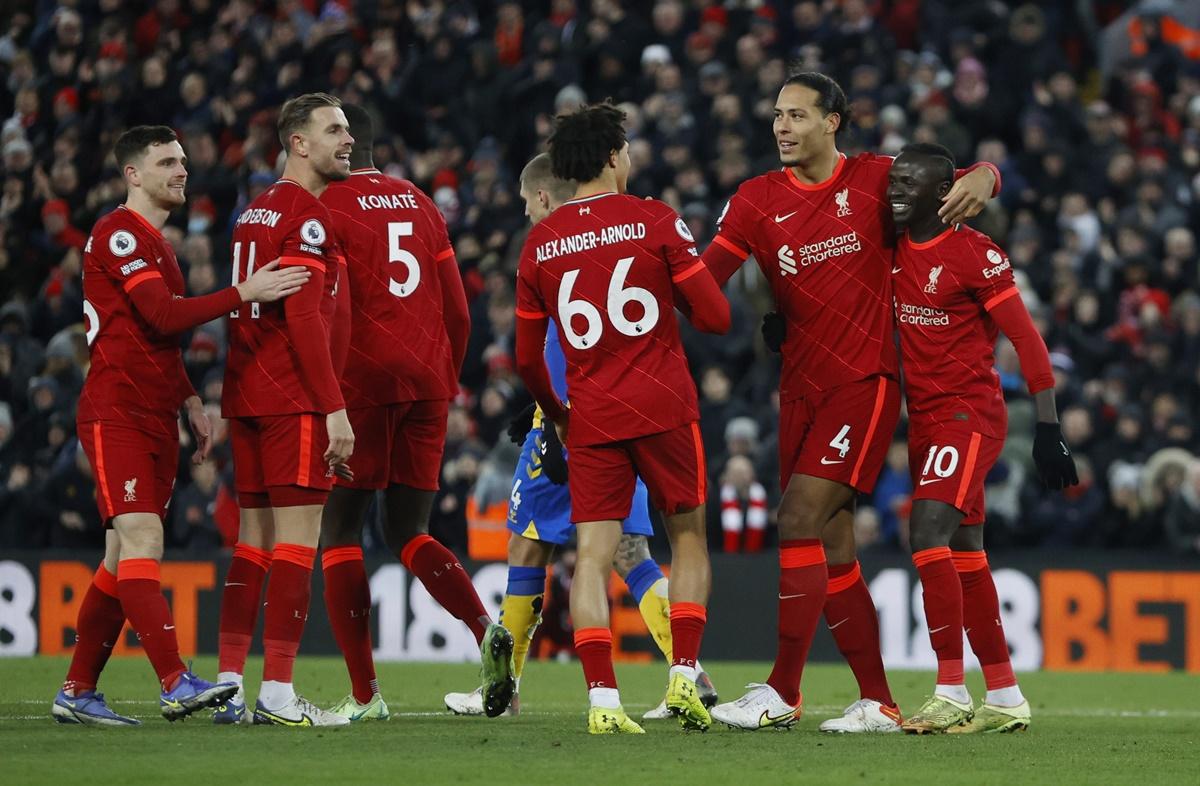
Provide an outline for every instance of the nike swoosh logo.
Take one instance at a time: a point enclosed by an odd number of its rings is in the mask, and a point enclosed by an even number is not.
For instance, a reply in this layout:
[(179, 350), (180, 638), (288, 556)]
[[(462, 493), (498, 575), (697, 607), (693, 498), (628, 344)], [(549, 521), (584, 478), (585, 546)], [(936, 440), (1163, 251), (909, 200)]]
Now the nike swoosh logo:
[(901, 272), (902, 268), (898, 267), (893, 267), (892, 269), (892, 273), (895, 274)]
[(950, 627), (949, 625), (945, 625), (929, 631), (931, 635), (937, 633)]
[(243, 586), (247, 586), (246, 583), (234, 582), (227, 582), (223, 585), (226, 587)]
[(176, 626), (172, 625), (164, 625), (163, 628), (165, 631), (168, 630), (174, 630)]
[(834, 465), (844, 463), (846, 462), (843, 460), (828, 460), (822, 456), (820, 463), (824, 465)]
[(936, 478), (932, 479), (921, 479), (919, 483), (920, 486), (923, 486), (938, 482), (941, 482), (945, 478)]
[(768, 711), (763, 711), (760, 717), (759, 722), (760, 728), (766, 726), (773, 725), (778, 722), (786, 720), (795, 716), (795, 710), (790, 710), (782, 715), (773, 717), (769, 715)]
[(845, 618), (837, 623), (829, 626), (830, 631), (831, 630), (835, 629), (843, 624), (848, 621), (849, 618)]
[(807, 594), (801, 593), (800, 594), (786, 595), (780, 594), (778, 598), (782, 600), (806, 597)]
[(792, 212), (782, 216), (777, 214), (774, 218), (775, 223), (781, 223), (786, 220), (795, 215), (797, 211)]

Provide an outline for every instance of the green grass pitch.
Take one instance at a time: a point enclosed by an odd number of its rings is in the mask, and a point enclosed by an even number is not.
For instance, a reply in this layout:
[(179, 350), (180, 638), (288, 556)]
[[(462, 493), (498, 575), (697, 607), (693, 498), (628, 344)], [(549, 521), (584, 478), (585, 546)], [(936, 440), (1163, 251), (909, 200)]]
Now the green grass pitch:
[[(1021, 682), (1034, 707), (1033, 727), (1023, 734), (968, 737), (834, 737), (817, 733), (816, 725), (858, 697), (847, 667), (817, 664), (806, 669), (806, 716), (792, 731), (738, 732), (717, 726), (705, 734), (683, 734), (673, 721), (647, 722), (645, 737), (591, 737), (586, 734), (585, 695), (579, 664), (530, 663), (523, 681), (521, 717), (493, 719), (453, 717), (444, 711), (441, 698), (446, 691), (471, 689), (476, 670), (467, 664), (379, 664), (380, 685), (394, 715), (390, 721), (334, 730), (213, 727), (207, 713), (172, 725), (158, 717), (154, 678), (141, 658), (114, 659), (100, 686), (117, 709), (145, 721), (139, 729), (98, 729), (54, 724), (47, 710), (67, 666), (61, 658), (0, 659), (0, 770), (4, 784), (64, 783), (187, 784), (489, 783), (494, 784), (820, 783), (1119, 784), (1195, 784), (1200, 770), (1200, 679), (1188, 674), (1027, 674)], [(349, 685), (340, 659), (300, 658), (296, 682), (310, 699), (327, 707), (346, 693)], [(617, 667), (625, 707), (636, 717), (662, 697), (666, 671), (659, 664)], [(736, 698), (746, 682), (764, 679), (770, 668), (763, 663), (706, 663), (724, 698)], [(914, 711), (933, 682), (930, 673), (892, 672), (892, 683), (903, 710)], [(210, 679), (215, 672), (215, 658), (199, 658), (196, 671)], [(967, 678), (977, 700), (983, 695), (978, 673)], [(252, 661), (247, 673), (255, 674), (261, 663)]]

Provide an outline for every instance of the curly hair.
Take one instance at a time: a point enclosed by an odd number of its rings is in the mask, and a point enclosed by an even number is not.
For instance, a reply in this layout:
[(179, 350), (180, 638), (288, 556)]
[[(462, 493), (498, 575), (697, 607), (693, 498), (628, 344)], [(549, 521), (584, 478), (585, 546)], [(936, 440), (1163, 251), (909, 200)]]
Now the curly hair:
[(555, 118), (555, 127), (548, 141), (552, 172), (556, 178), (584, 183), (594, 180), (600, 176), (612, 153), (621, 150), (626, 142), (625, 113), (607, 101), (602, 103), (586, 106), (572, 113), (560, 115)]

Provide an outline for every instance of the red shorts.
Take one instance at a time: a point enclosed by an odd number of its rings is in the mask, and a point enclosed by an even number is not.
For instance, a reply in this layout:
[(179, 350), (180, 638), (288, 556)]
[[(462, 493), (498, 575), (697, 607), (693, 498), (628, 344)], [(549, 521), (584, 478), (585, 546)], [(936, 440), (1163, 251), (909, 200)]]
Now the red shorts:
[(355, 478), (351, 481), (337, 478), (337, 485), (357, 489), (383, 489), (394, 483), (432, 492), (437, 490), (447, 426), (448, 400), (441, 399), (398, 403), (382, 406), (348, 410), (348, 415), (355, 437), (355, 450), (350, 462)]
[(785, 490), (792, 474), (801, 474), (827, 479), (850, 486), (864, 493), (870, 493), (885, 461), (899, 417), (899, 386), (895, 380), (880, 375), (837, 387), (781, 404), (780, 419), (780, 483)]
[(1002, 452), (1004, 440), (961, 429), (937, 427), (912, 431), (909, 435), (909, 463), (913, 484), (913, 500), (927, 499), (943, 502), (956, 508), (964, 513), (963, 525), (982, 524), (985, 518), (984, 480)]
[(235, 485), (241, 508), (259, 508), (269, 506), (280, 507), (314, 504), (323, 504), (333, 483), (333, 474), (324, 458), (328, 443), (324, 415), (305, 413), (251, 418), (234, 418), (230, 420), (230, 440), (233, 454)]
[(180, 446), (178, 434), (155, 434), (114, 422), (92, 421), (78, 424), (78, 437), (92, 468), (95, 480), (97, 504), (106, 527), (111, 527), (112, 517), (130, 513), (151, 513), (163, 517), (172, 494), (177, 474)]
[(607, 444), (570, 448), (568, 481), (572, 508), (571, 522), (625, 520), (630, 514), (637, 475), (645, 482), (652, 504), (666, 516), (688, 510), (705, 502), (707, 491), (706, 468), (703, 445), (698, 422), (692, 422), (665, 432)]

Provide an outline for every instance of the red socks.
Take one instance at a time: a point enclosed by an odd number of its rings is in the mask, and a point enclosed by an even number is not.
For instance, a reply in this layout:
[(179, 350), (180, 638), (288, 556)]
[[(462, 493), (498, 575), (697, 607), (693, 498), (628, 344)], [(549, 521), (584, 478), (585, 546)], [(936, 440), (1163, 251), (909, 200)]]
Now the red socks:
[(963, 597), (962, 588), (949, 547), (942, 546), (922, 550), (912, 554), (912, 560), (919, 574), (923, 590), (923, 602), (931, 644), (938, 660), (937, 685), (964, 685), (963, 648)]
[(686, 602), (670, 603), (670, 627), (672, 638), (673, 665), (677, 665), (695, 668), (707, 617), (705, 607), (701, 604)]
[(147, 558), (121, 559), (118, 566), (117, 591), (124, 614), (137, 634), (162, 686), (164, 692), (170, 690), (185, 670), (179, 651), (175, 628), (168, 604), (161, 590), (159, 561)]
[(361, 704), (369, 702), (378, 689), (373, 659), (372, 644), (369, 625), (371, 608), (370, 592), (361, 546), (340, 546), (325, 549), (322, 554), (325, 590), (324, 597), (328, 615), (336, 641), (344, 657), (351, 680), (354, 698)]
[(230, 672), (243, 675), (245, 663), (250, 647), (261, 601), (263, 583), (271, 563), (271, 554), (265, 550), (239, 543), (234, 547), (233, 558), (223, 586), (219, 626), (219, 672)]
[(118, 594), (118, 579), (107, 570), (102, 563), (97, 570), (80, 606), (76, 627), (76, 641), (71, 662), (63, 689), (76, 694), (95, 690), (99, 677), (121, 634), (125, 621), (125, 617)]
[(828, 574), (824, 549), (819, 539), (783, 540), (780, 545), (780, 583), (778, 615), (778, 648), (774, 668), (766, 683), (776, 690), (785, 702), (794, 706), (800, 703), (800, 683), (803, 669), (826, 598)]
[(873, 600), (861, 572), (859, 563), (855, 561), (847, 564), (827, 566), (829, 574), (824, 612), (828, 626), (841, 653), (851, 667), (860, 688), (860, 698), (875, 700), (886, 706), (895, 706), (887, 680), (881, 654), (878, 616)]
[(469, 576), (455, 555), (428, 534), (420, 534), (409, 541), (403, 548), (399, 557), (405, 568), (415, 575), (434, 599), (453, 616), (468, 626), (478, 642), (482, 642), (488, 616), (472, 584)]
[(612, 635), (609, 628), (585, 628), (574, 631), (575, 648), (582, 665), (588, 689), (599, 688), (618, 688), (612, 661)]
[(1017, 681), (1014, 674), (1002, 625), (997, 593), (984, 551), (972, 552), (953, 552), (953, 560), (961, 583), (963, 603), (963, 621), (972, 649), (980, 662), (987, 689), (996, 690), (1016, 685)]
[(311, 592), (311, 573), (317, 549), (297, 544), (277, 543), (274, 548), (269, 581), (267, 587), (267, 604), (264, 620), (263, 642), (265, 655), (263, 681), (291, 683), (294, 664), (308, 614)]

